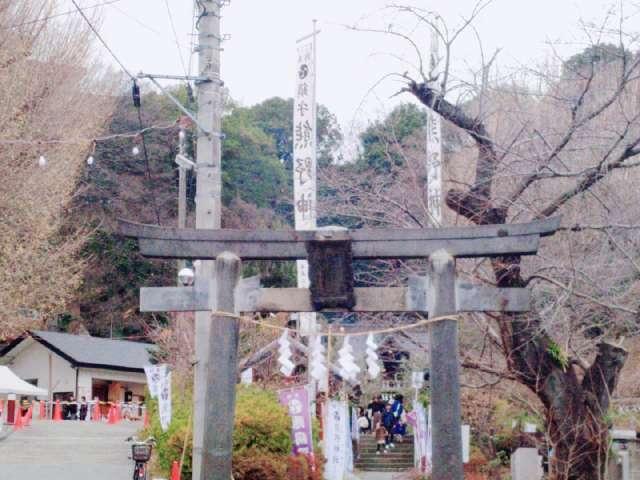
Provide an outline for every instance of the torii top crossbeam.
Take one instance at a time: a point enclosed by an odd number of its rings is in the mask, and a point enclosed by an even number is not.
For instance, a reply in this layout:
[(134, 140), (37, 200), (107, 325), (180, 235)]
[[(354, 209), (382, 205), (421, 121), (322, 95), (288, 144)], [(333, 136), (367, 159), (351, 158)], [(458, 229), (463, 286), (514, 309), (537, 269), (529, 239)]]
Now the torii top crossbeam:
[(308, 241), (350, 241), (352, 245), (352, 258), (357, 259), (399, 259), (426, 258), (437, 250), (444, 249), (451, 255), (458, 258), (491, 257), (502, 255), (528, 255), (537, 253), (540, 237), (554, 234), (560, 223), (560, 216), (530, 223), (471, 226), (431, 229), (363, 229), (339, 231), (284, 231), (262, 230), (223, 230), (181, 229), (139, 224), (120, 220), (118, 232), (129, 237), (137, 237), (140, 242), (140, 250), (143, 255), (157, 258), (214, 259), (224, 251), (232, 252), (244, 260), (285, 260), (306, 259)]
[[(140, 252), (146, 256), (160, 258), (214, 259), (227, 251), (244, 260), (286, 260), (309, 259), (311, 288), (260, 288), (259, 279), (243, 279), (236, 289), (236, 309), (241, 312), (292, 312), (330, 310), (362, 312), (428, 312), (427, 295), (430, 279), (425, 277), (411, 277), (407, 287), (369, 288), (354, 288), (352, 259), (426, 258), (440, 250), (453, 257), (464, 258), (536, 254), (540, 237), (554, 234), (560, 223), (560, 217), (528, 223), (430, 229), (367, 229), (336, 231), (209, 230), (166, 228), (121, 221), (119, 231), (126, 236), (139, 238)], [(502, 289), (455, 280), (456, 311), (497, 311), (520, 312), (529, 310), (529, 292), (525, 289), (514, 288)], [(141, 311), (203, 311), (211, 308), (211, 290), (206, 280), (199, 279), (194, 287), (141, 288)]]

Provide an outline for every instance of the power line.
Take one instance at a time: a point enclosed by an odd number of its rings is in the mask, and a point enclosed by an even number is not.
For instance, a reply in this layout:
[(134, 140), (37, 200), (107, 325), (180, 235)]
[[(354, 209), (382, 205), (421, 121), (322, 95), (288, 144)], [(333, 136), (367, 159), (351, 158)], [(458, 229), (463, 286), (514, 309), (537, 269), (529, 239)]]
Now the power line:
[[(153, 184), (153, 180), (148, 153), (144, 131), (142, 117), (142, 107), (140, 102), (136, 107), (138, 120), (141, 133), (140, 136), (142, 143), (145, 166), (147, 177), (149, 181), (150, 186), (154, 185)], [(156, 196), (152, 194), (153, 201), (153, 205), (155, 213), (158, 226), (162, 225), (161, 224), (160, 215), (160, 211), (157, 200)]]
[(103, 45), (113, 58), (119, 65), (125, 74), (126, 73), (135, 83), (136, 77), (132, 75), (111, 49), (91, 22), (76, 2), (76, 0), (71, 0), (71, 1), (77, 10), (94, 33), (98, 39)]
[(102, 136), (93, 138), (79, 138), (66, 140), (58, 139), (29, 140), (19, 139), (6, 139), (0, 138), (0, 145), (56, 145), (60, 144), (65, 145), (83, 144), (89, 142), (101, 142), (121, 138), (134, 138), (149, 132), (156, 130), (169, 130), (176, 127), (176, 122), (165, 125), (154, 125), (137, 130), (130, 131)]
[[(147, 24), (142, 21), (134, 16), (128, 13), (124, 10), (115, 5), (111, 5), (111, 7), (122, 15), (126, 17), (137, 24), (160, 38), (165, 39), (165, 34)], [(187, 43), (180, 43), (184, 47), (188, 47)]]
[[(13, 29), (42, 22), (45, 22), (52, 19), (73, 14), (78, 13), (78, 10), (71, 10), (64, 12), (58, 13), (28, 21), (18, 24), (5, 27), (5, 29)], [(85, 11), (116, 3), (123, 0), (109, 0), (107, 1), (89, 6), (83, 7), (82, 10)]]
[(193, 59), (195, 51), (195, 44), (193, 39), (195, 38), (196, 18), (196, 2), (194, 2), (192, 12), (192, 21), (190, 39), (189, 37), (190, 43), (190, 52), (188, 70), (188, 75), (190, 76), (192, 72), (192, 67)]
[(180, 60), (185, 76), (189, 76), (189, 73), (187, 69), (181, 49), (174, 23), (173, 17), (168, 0), (165, 0), (165, 3), (169, 19), (170, 24), (173, 34), (176, 46)]

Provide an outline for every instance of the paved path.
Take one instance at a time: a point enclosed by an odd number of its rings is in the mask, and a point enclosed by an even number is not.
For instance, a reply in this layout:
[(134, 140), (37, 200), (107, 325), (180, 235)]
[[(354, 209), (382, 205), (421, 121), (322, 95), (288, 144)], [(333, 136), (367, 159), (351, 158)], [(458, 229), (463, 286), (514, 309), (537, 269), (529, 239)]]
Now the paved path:
[(133, 468), (129, 458), (130, 444), (125, 442), (126, 438), (135, 434), (140, 427), (140, 423), (124, 421), (117, 425), (110, 425), (102, 423), (66, 421), (62, 422), (36, 421), (31, 426), (11, 434), (0, 442), (0, 480), (128, 480), (132, 478)]
[(357, 471), (353, 474), (360, 480), (392, 480), (402, 474), (400, 472), (384, 472), (362, 471)]

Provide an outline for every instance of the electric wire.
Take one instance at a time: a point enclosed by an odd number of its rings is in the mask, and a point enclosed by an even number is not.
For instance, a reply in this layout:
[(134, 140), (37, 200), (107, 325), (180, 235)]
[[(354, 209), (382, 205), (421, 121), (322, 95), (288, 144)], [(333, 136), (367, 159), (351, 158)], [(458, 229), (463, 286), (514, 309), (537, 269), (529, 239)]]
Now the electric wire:
[[(118, 13), (136, 23), (141, 27), (157, 36), (158, 37), (166, 40), (164, 33), (156, 29), (145, 23), (136, 17), (130, 14), (116, 5), (110, 5), (110, 7), (118, 12)], [(186, 48), (190, 46), (185, 43), (180, 43), (180, 45)]]
[(89, 142), (103, 142), (114, 139), (123, 138), (134, 138), (154, 130), (169, 130), (176, 127), (176, 123), (175, 122), (165, 125), (153, 125), (139, 130), (135, 130), (119, 133), (111, 134), (93, 138), (78, 138), (65, 140), (59, 139), (45, 139), (41, 140), (33, 139), (29, 140), (21, 139), (7, 139), (0, 138), (0, 145), (45, 145), (50, 144), (54, 145), (59, 144), (70, 144), (68, 145), (83, 144)]
[[(3, 29), (13, 29), (38, 23), (42, 22), (46, 22), (53, 19), (69, 15), (78, 13), (78, 10), (71, 10), (62, 12), (44, 17), (38, 18), (18, 24), (8, 26)], [(123, 0), (110, 0), (100, 3), (84, 7), (82, 7), (82, 10), (85, 11), (97, 8), (104, 6), (111, 5), (115, 3), (121, 2)]]
[[(146, 134), (142, 133), (140, 134), (143, 150), (143, 157), (144, 155), (146, 173), (151, 187), (153, 186), (153, 179), (151, 171), (146, 142), (145, 135)], [(157, 201), (156, 196), (152, 194), (153, 202), (154, 209), (158, 226), (162, 225), (161, 224), (159, 207)], [(136, 107), (140, 131), (144, 131), (142, 117), (142, 109), (141, 105)]]
[(196, 17), (196, 4), (197, 3), (193, 2), (192, 13), (192, 19), (190, 39), (190, 53), (188, 65), (188, 76), (191, 76), (192, 72), (192, 68), (195, 49), (195, 44), (194, 37), (195, 39)]
[(127, 74), (135, 83), (136, 77), (129, 72), (129, 71), (119, 59), (100, 34), (79, 6), (75, 0), (71, 0), (71, 1), (85, 21), (90, 28), (105, 48), (107, 50), (123, 71), (126, 75)]
[(173, 34), (181, 65), (186, 77), (189, 76), (188, 72), (182, 51), (180, 45), (172, 13), (169, 4), (169, 0), (165, 0), (165, 4), (170, 24)]

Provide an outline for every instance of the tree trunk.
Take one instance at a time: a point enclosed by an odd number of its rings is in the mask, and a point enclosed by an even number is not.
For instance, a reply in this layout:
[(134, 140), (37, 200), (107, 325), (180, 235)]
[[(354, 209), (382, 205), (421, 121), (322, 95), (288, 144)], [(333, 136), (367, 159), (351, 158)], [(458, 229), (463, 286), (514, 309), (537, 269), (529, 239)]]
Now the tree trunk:
[(547, 408), (548, 434), (554, 450), (551, 460), (551, 480), (593, 480), (603, 479), (608, 457), (608, 427), (606, 416), (610, 404), (609, 400), (627, 356), (627, 352), (618, 346), (607, 343), (599, 343), (597, 356), (579, 384), (572, 368), (564, 372), (565, 382), (557, 382), (554, 375), (544, 382), (545, 390), (539, 395)]
[(552, 440), (553, 453), (550, 459), (550, 480), (597, 480), (604, 479), (605, 467), (607, 462), (608, 444), (608, 429), (601, 415), (595, 415), (591, 412), (584, 411), (584, 416), (573, 412), (571, 417), (560, 419), (553, 416), (549, 419), (549, 435)]

